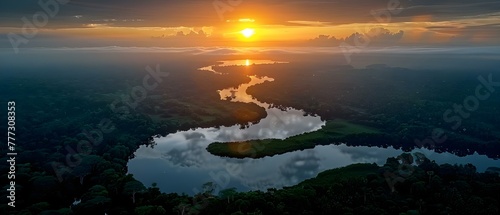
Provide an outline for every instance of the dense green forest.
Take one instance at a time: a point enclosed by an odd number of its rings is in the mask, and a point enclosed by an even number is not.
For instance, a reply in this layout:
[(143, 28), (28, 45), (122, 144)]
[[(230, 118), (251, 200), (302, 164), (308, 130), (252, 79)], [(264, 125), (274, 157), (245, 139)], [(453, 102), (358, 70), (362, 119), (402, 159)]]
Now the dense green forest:
[(498, 128), (500, 100), (496, 90), (490, 93), (487, 99), (479, 101), (476, 110), (470, 111), (464, 109), (466, 98), (474, 96), (480, 83), (479, 77), (486, 79), (499, 76), (497, 72), (461, 70), (448, 71), (424, 70), (415, 70), (384, 65), (372, 65), (358, 70), (348, 66), (338, 66), (326, 67), (321, 64), (311, 64), (274, 65), (275, 70), (287, 72), (271, 72), (265, 69), (254, 70), (256, 74), (272, 76), (276, 81), (250, 88), (248, 93), (255, 96), (261, 101), (281, 106), (302, 109), (311, 114), (317, 114), (326, 120), (345, 119), (352, 123), (376, 128), (380, 131), (378, 135), (372, 135), (374, 141), (368, 141), (370, 145), (385, 147), (391, 146), (408, 150), (415, 148), (431, 148), (438, 152), (450, 152), (460, 156), (470, 155), (475, 152), (486, 155), (491, 158), (500, 158), (500, 128)]
[[(4, 197), (0, 210), (10, 214), (181, 214), (430, 214), (498, 214), (500, 180), (497, 173), (477, 173), (473, 166), (438, 165), (417, 155), (419, 163), (411, 166), (409, 155), (388, 159), (385, 166), (362, 164), (324, 172), (313, 179), (302, 182), (295, 186), (263, 191), (238, 192), (234, 189), (219, 190), (214, 182), (207, 181), (201, 188), (202, 192), (192, 196), (162, 192), (154, 185), (144, 185), (127, 173), (127, 162), (141, 144), (152, 144), (152, 136), (193, 128), (240, 124), (244, 127), (249, 122), (257, 122), (266, 115), (264, 109), (254, 105), (222, 101), (215, 91), (247, 82), (249, 72), (273, 77), (277, 81), (257, 86), (249, 90), (258, 98), (279, 105), (303, 109), (310, 113), (318, 114), (326, 120), (347, 119), (354, 125), (377, 129), (365, 136), (347, 132), (342, 138), (352, 138), (352, 144), (386, 147), (414, 148), (413, 139), (428, 136), (435, 123), (439, 124), (441, 111), (449, 105), (450, 99), (437, 100), (468, 92), (452, 92), (442, 91), (462, 80), (448, 80), (445, 85), (418, 85), (427, 82), (426, 73), (418, 75), (402, 68), (356, 70), (342, 67), (339, 71), (321, 71), (304, 76), (269, 72), (276, 69), (286, 71), (292, 66), (301, 71), (296, 65), (255, 66), (251, 71), (241, 72), (242, 68), (220, 68), (231, 72), (223, 78), (193, 69), (208, 63), (198, 61), (199, 65), (177, 66), (173, 64), (164, 70), (170, 76), (157, 88), (148, 92), (147, 97), (134, 107), (125, 105), (134, 87), (142, 84), (144, 73), (140, 73), (144, 68), (126, 64), (123, 68), (83, 67), (73, 74), (66, 73), (70, 68), (39, 67), (49, 73), (12, 75), (2, 80), (1, 91), (2, 105), (11, 99), (17, 102), (16, 131), (20, 138), (16, 166), (16, 208), (8, 207)], [(498, 128), (493, 125), (498, 121), (496, 97), (481, 104), (481, 110), (474, 113), (476, 117), (462, 123), (468, 130), (450, 132), (446, 147), (436, 147), (436, 151), (448, 151), (461, 155), (477, 152), (493, 157), (499, 157)], [(305, 142), (310, 148), (319, 142), (325, 144), (340, 136), (321, 129), (321, 137), (327, 136), (327, 142), (298, 135), (297, 144)], [(409, 98), (397, 96), (406, 93), (396, 90), (419, 91)], [(7, 185), (7, 171), (2, 171), (0, 182)], [(368, 84), (353, 89), (352, 81)], [(342, 96), (352, 90), (361, 91), (353, 96)], [(316, 75), (333, 76), (320, 78), (329, 82), (321, 84)], [(8, 170), (8, 163), (1, 162), (0, 168)], [(408, 75), (407, 79), (400, 75), (401, 69)], [(377, 94), (371, 87), (381, 89)], [(8, 157), (2, 152), (2, 161)], [(443, 92), (439, 96), (430, 92)], [(7, 197), (6, 186), (2, 193)], [(395, 87), (389, 83), (401, 83)], [(82, 202), (72, 206), (73, 201)], [(113, 109), (111, 104), (121, 108)]]

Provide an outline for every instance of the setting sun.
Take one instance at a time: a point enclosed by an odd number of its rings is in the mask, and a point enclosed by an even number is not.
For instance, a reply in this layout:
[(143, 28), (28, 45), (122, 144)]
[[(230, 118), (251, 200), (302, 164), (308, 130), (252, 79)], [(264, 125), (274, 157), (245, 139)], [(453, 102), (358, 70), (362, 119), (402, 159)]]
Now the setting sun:
[(242, 29), (241, 33), (244, 37), (248, 38), (252, 37), (255, 33), (254, 29), (247, 28), (243, 30)]

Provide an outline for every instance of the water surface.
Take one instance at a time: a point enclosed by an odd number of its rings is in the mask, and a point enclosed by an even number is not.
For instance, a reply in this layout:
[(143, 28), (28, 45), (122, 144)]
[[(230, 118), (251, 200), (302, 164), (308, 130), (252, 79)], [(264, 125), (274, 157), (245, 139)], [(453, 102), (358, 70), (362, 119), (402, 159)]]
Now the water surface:
[(253, 65), (272, 64), (276, 64), (289, 63), (287, 62), (278, 61), (266, 60), (254, 60), (246, 59), (244, 60), (234, 60), (218, 61), (216, 65), (212, 65), (199, 68), (198, 70), (208, 71), (212, 72), (216, 74), (222, 75), (224, 74), (215, 70), (216, 67), (237, 66), (249, 66)]

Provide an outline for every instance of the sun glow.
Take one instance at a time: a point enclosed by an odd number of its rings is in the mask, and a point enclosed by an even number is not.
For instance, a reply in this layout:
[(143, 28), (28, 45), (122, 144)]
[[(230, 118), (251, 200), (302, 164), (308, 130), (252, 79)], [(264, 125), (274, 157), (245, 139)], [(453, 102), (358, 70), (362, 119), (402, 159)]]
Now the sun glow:
[(248, 28), (245, 29), (240, 32), (245, 38), (249, 38), (253, 36), (255, 33), (254, 29)]

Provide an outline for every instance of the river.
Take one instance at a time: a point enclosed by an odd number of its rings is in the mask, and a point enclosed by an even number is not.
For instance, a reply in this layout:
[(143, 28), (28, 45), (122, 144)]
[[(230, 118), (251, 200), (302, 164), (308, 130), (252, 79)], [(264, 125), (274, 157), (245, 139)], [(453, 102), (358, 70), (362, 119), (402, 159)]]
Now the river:
[[(270, 104), (262, 102), (245, 92), (249, 87), (275, 80), (273, 78), (265, 77), (249, 76), (250, 82), (231, 88), (218, 90), (221, 99), (236, 102), (253, 103), (266, 109), (267, 116), (258, 123), (242, 128), (238, 125), (228, 127), (194, 128), (190, 130), (173, 133), (163, 137), (154, 137), (154, 147), (143, 145), (134, 153), (135, 157), (128, 162), (128, 172), (149, 187), (154, 181), (162, 192), (171, 192), (184, 193), (191, 195), (197, 193), (201, 190), (201, 185), (207, 182), (216, 182), (218, 190), (234, 187), (239, 191), (260, 190), (293, 185), (303, 180), (314, 177), (321, 171), (344, 166), (355, 163), (376, 163), (380, 165), (384, 164), (387, 158), (399, 155), (403, 151), (392, 148), (362, 147), (350, 147), (343, 144), (339, 145), (318, 146), (313, 149), (298, 151), (257, 159), (248, 158), (244, 159), (225, 158), (212, 155), (205, 149), (211, 142), (226, 142), (273, 138), (283, 139), (292, 136), (320, 129), (325, 123), (319, 116), (308, 115), (303, 111), (289, 107), (284, 109), (277, 108)], [(426, 149), (419, 149), (414, 152), (420, 152), (438, 163), (464, 164), (471, 163), (475, 165), (480, 172), (491, 166), (500, 166), (500, 160), (493, 160), (478, 154), (462, 157), (447, 153), (438, 154)], [(200, 68), (200, 72), (212, 72), (219, 75), (225, 75), (215, 70), (218, 66), (250, 66), (262, 64), (287, 63), (267, 60), (260, 60), (256, 61), (245, 59), (232, 61), (222, 61), (218, 64)]]

